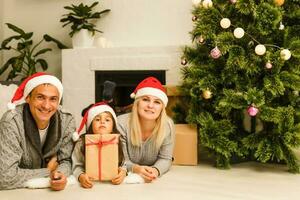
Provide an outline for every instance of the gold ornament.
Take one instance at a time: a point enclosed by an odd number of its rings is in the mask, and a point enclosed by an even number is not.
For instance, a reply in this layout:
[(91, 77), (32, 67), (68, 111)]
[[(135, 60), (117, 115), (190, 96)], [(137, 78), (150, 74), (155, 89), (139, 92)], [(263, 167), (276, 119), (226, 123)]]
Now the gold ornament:
[(187, 61), (184, 57), (182, 60), (181, 58), (181, 63), (182, 65), (186, 65), (187, 63)]
[(264, 55), (266, 51), (266, 47), (264, 45), (260, 44), (256, 46), (255, 49), (255, 53), (258, 55)]
[(198, 39), (198, 43), (200, 44), (204, 44), (205, 42), (205, 40), (203, 36), (201, 34)]
[(204, 90), (202, 94), (203, 98), (206, 99), (210, 99), (212, 96), (212, 92), (211, 91), (207, 89), (208, 90)]
[(213, 4), (212, 0), (204, 0), (202, 3), (203, 7), (205, 8), (209, 8), (213, 6)]
[(234, 34), (235, 37), (239, 39), (243, 37), (244, 35), (244, 30), (243, 29), (238, 27), (238, 28), (235, 29), (233, 34)]
[(284, 0), (274, 0), (275, 5), (280, 6), (282, 6), (284, 4)]
[(289, 60), (291, 56), (291, 52), (287, 49), (283, 49), (282, 51), (281, 49), (280, 55), (281, 59), (285, 60)]
[(220, 22), (220, 26), (225, 29), (229, 28), (231, 24), (231, 21), (227, 18), (223, 18)]
[(197, 16), (193, 16), (192, 19), (192, 21), (195, 21), (193, 22), (197, 21), (198, 17)]

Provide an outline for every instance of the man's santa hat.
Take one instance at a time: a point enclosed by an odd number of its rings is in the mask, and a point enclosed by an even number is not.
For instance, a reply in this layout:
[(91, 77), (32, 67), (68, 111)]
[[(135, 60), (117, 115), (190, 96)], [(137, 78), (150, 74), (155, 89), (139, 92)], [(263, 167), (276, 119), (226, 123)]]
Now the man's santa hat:
[(19, 86), (10, 102), (8, 104), (8, 109), (12, 110), (15, 109), (16, 105), (18, 105), (24, 103), (26, 98), (34, 88), (42, 84), (50, 84), (54, 86), (58, 89), (59, 95), (59, 103), (61, 99), (63, 92), (63, 88), (62, 84), (59, 79), (58, 80), (55, 76), (49, 75), (43, 72), (38, 72), (26, 78)]
[(90, 107), (85, 113), (83, 117), (80, 125), (76, 132), (74, 132), (72, 137), (73, 139), (73, 141), (77, 141), (82, 134), (82, 130), (85, 125), (87, 130), (95, 117), (99, 114), (103, 112), (108, 112), (112, 115), (115, 122), (116, 123), (117, 123), (117, 119), (116, 115), (114, 111), (109, 105), (104, 102), (98, 102)]
[(154, 77), (148, 77), (139, 83), (132, 94), (131, 93), (130, 97), (135, 99), (142, 96), (147, 95), (151, 95), (156, 97), (160, 99), (163, 103), (166, 108), (168, 101), (168, 97), (167, 97), (165, 88), (162, 85), (159, 80)]

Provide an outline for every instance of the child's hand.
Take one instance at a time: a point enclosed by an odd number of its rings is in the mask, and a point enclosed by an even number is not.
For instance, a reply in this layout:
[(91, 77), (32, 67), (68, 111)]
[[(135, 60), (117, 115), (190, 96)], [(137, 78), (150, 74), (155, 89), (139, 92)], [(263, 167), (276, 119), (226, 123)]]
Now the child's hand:
[(112, 180), (112, 184), (117, 185), (121, 184), (126, 176), (126, 172), (127, 172), (126, 170), (120, 167), (118, 169), (118, 175), (113, 179)]
[(85, 188), (91, 188), (93, 187), (93, 183), (91, 178), (85, 173), (81, 173), (83, 174), (80, 174), (79, 179), (79, 181), (82, 187)]
[(50, 160), (47, 165), (47, 169), (51, 172), (56, 170), (58, 166), (57, 157), (58, 156), (53, 156)]

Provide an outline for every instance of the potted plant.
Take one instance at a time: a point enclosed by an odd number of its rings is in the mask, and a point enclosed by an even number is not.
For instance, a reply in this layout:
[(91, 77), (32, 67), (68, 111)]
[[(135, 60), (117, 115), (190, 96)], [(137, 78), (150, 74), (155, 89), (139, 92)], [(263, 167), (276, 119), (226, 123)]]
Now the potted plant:
[(88, 47), (92, 46), (95, 33), (98, 32), (102, 33), (103, 32), (97, 29), (95, 23), (94, 25), (95, 20), (101, 18), (101, 15), (110, 11), (110, 9), (106, 9), (99, 12), (93, 12), (93, 8), (100, 2), (94, 2), (93, 4), (89, 6), (82, 3), (78, 5), (66, 6), (63, 8), (70, 11), (69, 13), (63, 15), (63, 18), (59, 21), (63, 23), (63, 27), (64, 27), (70, 24), (71, 26), (71, 32), (68, 34), (70, 35), (72, 39), (73, 47)]
[(9, 58), (6, 62), (0, 69), (0, 77), (6, 70), (10, 70), (6, 79), (6, 81), (22, 80), (38, 71), (36, 70), (40, 67), (43, 71), (47, 70), (48, 66), (47, 61), (39, 56), (53, 49), (49, 48), (39, 48), (43, 41), (50, 42), (54, 42), (60, 49), (67, 48), (66, 46), (57, 40), (50, 36), (46, 34), (43, 37), (37, 44), (33, 44), (32, 35), (33, 37), (33, 32), (26, 32), (20, 28), (10, 23), (6, 23), (9, 29), (10, 29), (17, 33), (17, 34), (9, 37), (3, 40), (1, 44), (0, 50), (12, 50), (16, 52), (13, 57)]

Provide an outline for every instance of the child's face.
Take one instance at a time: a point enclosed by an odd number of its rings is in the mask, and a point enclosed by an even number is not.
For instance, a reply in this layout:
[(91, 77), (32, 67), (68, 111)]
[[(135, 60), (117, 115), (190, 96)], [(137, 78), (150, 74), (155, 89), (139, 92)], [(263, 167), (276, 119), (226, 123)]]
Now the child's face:
[(93, 119), (92, 124), (93, 133), (96, 134), (108, 134), (112, 133), (113, 129), (113, 119), (111, 114), (106, 112), (103, 112), (98, 115)]

